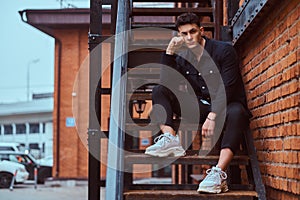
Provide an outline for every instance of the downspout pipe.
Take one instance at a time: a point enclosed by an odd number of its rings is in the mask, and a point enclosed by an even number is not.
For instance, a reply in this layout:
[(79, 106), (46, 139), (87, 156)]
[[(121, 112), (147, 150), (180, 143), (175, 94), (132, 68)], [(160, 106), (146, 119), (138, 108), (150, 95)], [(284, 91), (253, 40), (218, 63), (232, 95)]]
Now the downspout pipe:
[[(61, 91), (60, 87), (61, 83), (61, 62), (62, 48), (62, 44), (61, 40), (55, 37), (54, 35), (44, 31), (45, 30), (37, 29), (55, 39), (55, 45), (59, 46), (58, 47), (58, 59), (57, 63), (58, 67), (57, 76), (57, 100), (56, 98), (57, 103), (56, 124), (56, 130), (57, 134), (56, 141), (56, 154), (55, 156), (56, 160), (55, 177), (57, 178), (59, 177), (60, 167), (60, 162), (59, 158), (60, 152), (60, 141), (59, 143), (60, 135), (60, 103)], [(28, 21), (24, 18), (26, 14), (26, 10), (21, 10), (23, 11), (19, 11), (19, 13), (23, 22), (32, 26), (32, 24), (28, 23)]]

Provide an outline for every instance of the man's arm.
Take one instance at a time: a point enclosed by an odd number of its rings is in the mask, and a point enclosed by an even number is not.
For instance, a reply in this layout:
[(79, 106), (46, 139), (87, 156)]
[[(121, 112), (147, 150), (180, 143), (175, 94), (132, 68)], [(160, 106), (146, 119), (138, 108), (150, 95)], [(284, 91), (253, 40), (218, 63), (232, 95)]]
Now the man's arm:
[[(224, 50), (221, 61), (220, 66), (221, 64), (220, 74), (222, 78), (222, 82), (224, 85), (224, 88), (221, 84), (218, 88), (217, 94), (215, 99), (212, 99), (212, 112), (219, 113), (223, 111), (227, 105), (227, 102), (231, 102), (236, 91), (235, 89), (240, 75), (238, 57), (233, 47), (228, 45)], [(226, 100), (226, 102), (223, 101)], [(224, 92), (225, 89), (225, 94)], [(222, 96), (225, 95), (227, 96)]]
[(169, 89), (175, 89), (178, 85), (179, 80), (183, 79), (182, 78), (180, 74), (178, 72), (175, 53), (179, 48), (183, 45), (184, 41), (182, 37), (173, 37), (170, 42), (167, 48), (165, 53), (163, 53), (161, 59), (161, 63), (163, 66), (161, 67), (160, 80), (161, 84), (169, 86)]
[[(211, 111), (208, 115), (202, 127), (202, 135), (209, 136), (213, 135), (216, 124), (215, 123), (216, 118), (223, 112), (227, 105), (227, 102), (231, 100), (234, 94), (239, 74), (239, 64), (237, 54), (232, 46), (227, 46), (222, 56), (221, 63), (221, 69), (220, 73), (223, 81), (219, 85), (214, 99), (212, 99), (212, 106)], [(212, 85), (214, 84), (212, 79), (208, 81), (212, 81)]]

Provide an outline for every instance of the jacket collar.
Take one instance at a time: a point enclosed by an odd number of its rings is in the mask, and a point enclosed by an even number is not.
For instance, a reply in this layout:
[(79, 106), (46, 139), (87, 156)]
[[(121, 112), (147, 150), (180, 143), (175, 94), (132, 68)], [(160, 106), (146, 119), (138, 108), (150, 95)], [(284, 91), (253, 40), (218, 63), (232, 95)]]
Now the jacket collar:
[(201, 36), (206, 40), (205, 47), (204, 48), (209, 55), (211, 55), (213, 47), (212, 42), (213, 41), (205, 36)]

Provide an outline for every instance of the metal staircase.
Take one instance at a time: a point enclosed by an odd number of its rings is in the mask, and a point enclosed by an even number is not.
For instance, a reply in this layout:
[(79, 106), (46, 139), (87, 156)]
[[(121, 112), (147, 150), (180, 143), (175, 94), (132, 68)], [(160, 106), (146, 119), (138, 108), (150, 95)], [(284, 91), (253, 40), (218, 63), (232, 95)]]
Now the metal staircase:
[[(154, 137), (159, 131), (155, 125), (151, 123), (148, 117), (141, 118), (136, 115), (134, 107), (137, 102), (143, 103), (151, 101), (151, 91), (154, 85), (159, 83), (160, 55), (165, 49), (171, 37), (176, 34), (174, 25), (175, 17), (184, 12), (193, 12), (199, 15), (207, 34), (216, 39), (221, 39), (221, 26), (223, 18), (223, 1), (201, 0), (197, 1), (189, 0), (120, 0), (116, 2), (107, 2), (112, 4), (112, 23), (116, 19), (115, 33), (112, 28), (112, 34), (117, 34), (114, 39), (113, 62), (111, 77), (111, 88), (103, 88), (100, 81), (95, 89), (95, 81), (101, 72), (90, 69), (90, 95), (96, 91), (96, 102), (90, 101), (89, 147), (90, 151), (89, 164), (89, 200), (98, 200), (100, 196), (100, 186), (106, 186), (106, 199), (124, 199), (128, 200), (139, 199), (220, 199), (262, 199), (266, 199), (264, 186), (260, 174), (258, 163), (250, 130), (245, 130), (245, 137), (241, 145), (241, 150), (234, 158), (227, 172), (230, 191), (222, 194), (197, 194), (198, 181), (204, 177), (194, 175), (204, 172), (209, 165), (215, 165), (218, 159), (218, 144), (211, 151), (203, 150), (199, 151), (199, 145), (193, 148), (195, 143), (210, 145), (209, 140), (202, 138), (199, 132), (200, 128), (198, 124), (186, 124), (180, 125), (180, 135), (182, 139), (182, 143), (187, 150), (187, 156), (176, 159), (171, 157), (165, 158), (157, 158), (144, 155), (141, 144), (141, 136), (144, 131)], [(108, 144), (108, 155), (106, 179), (105, 183), (100, 181), (100, 152), (100, 139), (106, 137), (99, 129), (99, 122), (101, 122), (101, 96), (111, 94), (111, 103), (109, 127), (109, 131), (104, 132), (109, 137)], [(157, 184), (149, 183), (138, 183), (133, 176), (137, 173), (136, 166), (155, 169), (160, 165), (160, 170), (151, 175), (160, 175), (165, 170), (172, 170), (168, 172), (170, 182)], [(91, 28), (90, 41), (90, 47), (93, 47), (93, 42), (102, 36), (101, 30), (97, 27)], [(100, 66), (101, 59), (91, 56), (91, 67)], [(91, 11), (91, 21), (96, 18), (98, 12)], [(98, 8), (102, 1), (96, 1), (90, 5)], [(101, 23), (99, 17), (96, 22)]]

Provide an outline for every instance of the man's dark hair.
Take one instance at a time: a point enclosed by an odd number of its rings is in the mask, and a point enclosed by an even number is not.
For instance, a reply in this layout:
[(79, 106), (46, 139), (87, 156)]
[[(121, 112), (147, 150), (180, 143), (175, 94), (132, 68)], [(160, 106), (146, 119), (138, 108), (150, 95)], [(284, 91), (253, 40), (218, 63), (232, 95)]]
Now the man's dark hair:
[(200, 28), (200, 22), (199, 18), (196, 14), (192, 13), (184, 13), (180, 15), (179, 15), (176, 20), (175, 25), (177, 29), (181, 26), (187, 24), (195, 24), (199, 26)]

